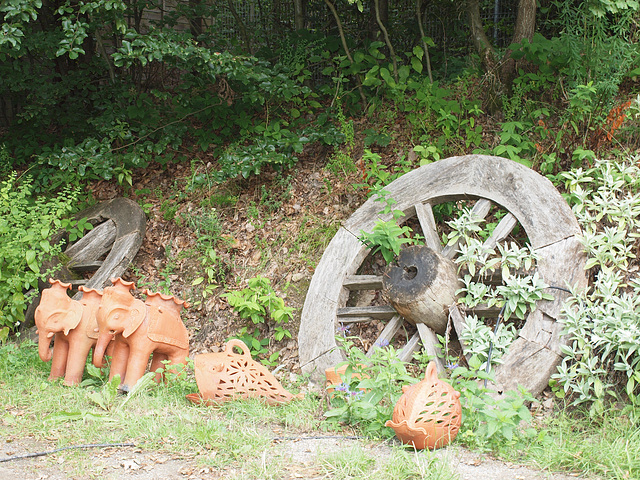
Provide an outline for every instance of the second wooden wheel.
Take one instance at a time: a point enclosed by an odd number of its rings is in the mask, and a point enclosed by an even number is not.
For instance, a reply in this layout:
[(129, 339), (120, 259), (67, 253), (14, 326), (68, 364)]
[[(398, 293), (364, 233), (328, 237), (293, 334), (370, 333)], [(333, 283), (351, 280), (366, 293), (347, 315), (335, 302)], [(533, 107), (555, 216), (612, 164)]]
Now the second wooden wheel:
[[(506, 212), (485, 243), (493, 248), (508, 237), (516, 225), (523, 229), (538, 258), (536, 271), (546, 284), (563, 288), (584, 288), (587, 284), (584, 268), (585, 256), (577, 238), (580, 228), (571, 210), (557, 190), (548, 180), (527, 167), (504, 158), (478, 155), (469, 155), (449, 158), (415, 169), (384, 187), (396, 202), (395, 208), (404, 212), (403, 221), (416, 220), (427, 247), (437, 258), (454, 259), (457, 253), (456, 245), (442, 246), (438, 227), (433, 214), (433, 206), (446, 202), (475, 201), (471, 212), (480, 217), (486, 217), (492, 208), (498, 207)], [(361, 274), (362, 266), (370, 251), (355, 236), (362, 230), (371, 232), (377, 220), (391, 220), (391, 215), (380, 215), (380, 202), (369, 198), (338, 231), (326, 249), (312, 279), (303, 309), (298, 339), (300, 364), (303, 372), (311, 374), (312, 379), (320, 381), (326, 368), (334, 366), (345, 359), (335, 340), (336, 333), (346, 325), (381, 320), (386, 323), (377, 340), (377, 344), (390, 340), (405, 324), (405, 320), (392, 305), (356, 307), (347, 306), (351, 293), (363, 290), (381, 290), (382, 276)], [(563, 305), (569, 294), (564, 290), (556, 289), (553, 301), (539, 301), (495, 372), (498, 392), (522, 386), (535, 395), (543, 390), (561, 358), (561, 326), (558, 321)], [(435, 333), (423, 323), (416, 323), (416, 330), (399, 352), (399, 357), (406, 362), (420, 346), (435, 354)], [(452, 307), (449, 313), (458, 329), (464, 320), (449, 297), (456, 287), (442, 285), (434, 303)], [(456, 282), (447, 274), (441, 274), (441, 282)], [(415, 273), (409, 267), (404, 273), (410, 280)], [(427, 262), (419, 268), (430, 269)]]

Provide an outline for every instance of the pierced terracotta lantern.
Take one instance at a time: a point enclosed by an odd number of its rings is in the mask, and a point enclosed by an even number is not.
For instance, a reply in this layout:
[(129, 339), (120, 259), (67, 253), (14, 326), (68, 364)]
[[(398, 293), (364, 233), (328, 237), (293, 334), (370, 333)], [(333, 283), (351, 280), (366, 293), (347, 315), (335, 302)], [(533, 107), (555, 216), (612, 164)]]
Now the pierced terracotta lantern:
[(432, 361), (428, 366), (423, 380), (413, 385), (403, 387), (403, 394), (398, 401), (394, 409), (392, 420), (387, 421), (385, 425), (392, 428), (403, 443), (414, 446), (418, 449), (435, 449), (446, 445), (455, 438), (461, 425), (461, 405), (459, 400), (460, 394), (449, 384), (438, 379), (436, 363)]
[[(187, 306), (185, 302), (172, 296), (145, 291), (148, 296), (145, 302), (132, 296), (130, 292), (135, 288), (134, 283), (125, 281), (120, 278), (111, 279), (113, 286), (105, 288), (101, 304), (96, 315), (100, 334), (94, 351), (93, 364), (101, 368), (104, 350), (110, 338), (115, 335), (110, 374), (110, 379), (119, 374), (122, 380), (120, 389), (127, 392), (144, 374), (152, 354), (151, 372), (163, 367), (163, 361), (168, 360), (171, 365), (185, 364), (189, 353), (189, 343), (188, 332), (180, 317), (180, 309)], [(157, 375), (156, 380), (161, 380)]]
[[(223, 352), (196, 355), (194, 360), (196, 380), (200, 394), (187, 394), (187, 399), (197, 404), (217, 405), (233, 399), (244, 398), (261, 398), (271, 405), (287, 403), (295, 399), (302, 399), (303, 394), (294, 395), (284, 389), (275, 377), (263, 366), (252, 359), (249, 349), (241, 340), (233, 339), (228, 341)], [(243, 352), (240, 354), (234, 353), (235, 346)]]
[[(80, 286), (79, 290), (83, 292), (82, 300), (74, 300), (66, 294), (71, 287), (71, 283), (64, 283), (59, 280), (49, 279), (51, 287), (43, 290), (40, 303), (35, 312), (35, 320), (39, 337), (39, 356), (45, 362), (52, 361), (51, 371), (49, 379), (64, 377), (64, 385), (76, 385), (81, 382), (87, 357), (91, 348), (95, 346), (98, 337), (97, 328), (96, 313), (102, 297), (101, 291)], [(52, 338), (54, 338), (54, 347), (52, 352), (49, 346)]]

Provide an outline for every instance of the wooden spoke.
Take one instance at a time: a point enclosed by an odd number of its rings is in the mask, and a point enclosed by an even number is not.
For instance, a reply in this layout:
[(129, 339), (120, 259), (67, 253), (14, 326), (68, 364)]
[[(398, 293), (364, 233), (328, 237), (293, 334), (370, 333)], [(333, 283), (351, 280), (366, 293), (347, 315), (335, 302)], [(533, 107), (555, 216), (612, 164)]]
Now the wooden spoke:
[(434, 332), (429, 327), (419, 322), (416, 326), (424, 349), (427, 353), (435, 361), (439, 373), (444, 372), (444, 364), (442, 360), (442, 353), (439, 348), (437, 338)]
[(426, 245), (439, 254), (442, 250), (442, 246), (438, 234), (432, 208), (430, 204), (417, 203), (415, 206), (416, 215), (421, 226)]
[(369, 349), (366, 354), (367, 356), (371, 356), (375, 348), (381, 346), (389, 344), (397, 332), (401, 327), (404, 321), (400, 315), (396, 314), (387, 324), (372, 346)]
[(398, 359), (403, 362), (408, 362), (412, 360), (414, 353), (420, 349), (420, 336), (418, 332), (416, 332), (403, 348), (398, 352)]
[(497, 318), (502, 308), (496, 305), (489, 306), (485, 304), (480, 304), (473, 307), (468, 307), (461, 305), (458, 307), (466, 314), (472, 314), (478, 317), (483, 318)]
[(348, 275), (343, 282), (343, 286), (351, 291), (360, 290), (378, 290), (382, 288), (382, 276), (370, 275)]
[(71, 270), (78, 273), (90, 272), (98, 270), (102, 266), (104, 262), (102, 261), (88, 261), (83, 263), (77, 263), (69, 264), (68, 267)]
[[(339, 323), (353, 323), (354, 319), (366, 318), (382, 320), (390, 320), (393, 316), (397, 314), (396, 310), (392, 307), (388, 306), (369, 306), (367, 307), (344, 307), (337, 310), (337, 315)], [(355, 320), (356, 321), (363, 321), (361, 320)]]
[(501, 220), (496, 227), (489, 238), (484, 242), (484, 246), (494, 250), (498, 244), (506, 239), (517, 224), (517, 219), (511, 213), (507, 213)]

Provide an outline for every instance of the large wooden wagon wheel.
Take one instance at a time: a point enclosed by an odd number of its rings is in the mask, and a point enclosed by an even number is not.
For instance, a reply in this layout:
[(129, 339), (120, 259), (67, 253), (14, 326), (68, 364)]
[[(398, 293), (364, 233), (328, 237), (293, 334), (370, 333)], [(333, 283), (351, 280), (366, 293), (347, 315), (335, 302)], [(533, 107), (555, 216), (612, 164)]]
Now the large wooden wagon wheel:
[[(385, 188), (397, 203), (394, 207), (406, 213), (402, 220), (417, 219), (426, 244), (439, 258), (452, 259), (456, 254), (456, 248), (442, 246), (431, 207), (444, 202), (475, 201), (473, 213), (485, 217), (494, 204), (507, 212), (485, 242), (494, 246), (508, 237), (517, 224), (523, 229), (531, 246), (538, 253), (537, 272), (548, 286), (585, 288), (587, 283), (584, 269), (585, 257), (576, 235), (580, 234), (580, 228), (571, 210), (559, 193), (549, 181), (532, 170), (510, 160), (491, 156), (470, 155), (448, 158), (416, 169), (395, 180)], [(321, 381), (325, 369), (345, 360), (343, 354), (337, 347), (335, 337), (339, 327), (350, 323), (367, 322), (375, 319), (387, 322), (376, 343), (390, 339), (406, 322), (391, 305), (348, 307), (347, 302), (351, 293), (360, 290), (379, 290), (382, 286), (382, 276), (358, 274), (369, 252), (356, 237), (361, 230), (371, 231), (377, 219), (390, 220), (392, 215), (380, 215), (381, 204), (372, 198), (362, 205), (338, 231), (326, 249), (312, 279), (303, 308), (298, 338), (300, 362), (303, 372), (311, 374), (312, 380)], [(547, 386), (549, 377), (561, 359), (561, 325), (557, 322), (568, 294), (565, 290), (553, 289), (554, 301), (539, 301), (495, 371), (496, 389), (502, 391), (521, 385), (533, 394), (539, 393)], [(416, 332), (398, 353), (401, 359), (408, 362), (421, 345), (430, 353), (434, 353), (435, 333), (428, 327), (418, 321)], [(450, 315), (457, 330), (464, 321), (456, 306), (452, 306)], [(436, 298), (445, 310), (453, 303), (450, 298)], [(449, 291), (456, 289), (456, 278)]]

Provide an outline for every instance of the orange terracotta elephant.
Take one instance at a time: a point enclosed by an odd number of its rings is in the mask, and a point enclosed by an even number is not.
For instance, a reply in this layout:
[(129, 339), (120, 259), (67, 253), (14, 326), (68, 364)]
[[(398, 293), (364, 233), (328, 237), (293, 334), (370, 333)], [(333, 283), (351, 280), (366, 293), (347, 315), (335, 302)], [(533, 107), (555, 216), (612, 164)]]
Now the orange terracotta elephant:
[(102, 367), (104, 353), (111, 336), (115, 335), (110, 374), (110, 379), (117, 375), (122, 379), (120, 389), (126, 392), (145, 374), (150, 355), (152, 355), (151, 372), (163, 367), (163, 361), (168, 360), (170, 364), (185, 364), (189, 353), (188, 331), (180, 318), (180, 312), (185, 302), (174, 297), (145, 291), (148, 296), (145, 302), (132, 296), (131, 290), (135, 288), (134, 283), (115, 278), (111, 280), (114, 286), (104, 289), (102, 301), (97, 313), (99, 336), (94, 352), (93, 362), (95, 366)]
[[(68, 296), (67, 292), (71, 287), (71, 283), (64, 283), (58, 280), (50, 279), (51, 287), (43, 290), (40, 303), (35, 312), (35, 321), (39, 337), (39, 356), (44, 362), (52, 361), (49, 379), (64, 377), (64, 385), (76, 385), (81, 382), (88, 354), (91, 349), (96, 344), (98, 337), (98, 325), (96, 319), (96, 314), (103, 293), (94, 289), (79, 288), (83, 293), (82, 299), (78, 301), (74, 300)], [(105, 350), (111, 339), (105, 337)], [(52, 337), (54, 341), (54, 349), (50, 348)]]

